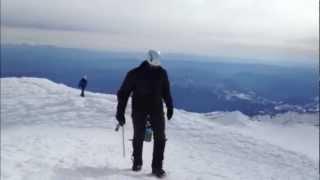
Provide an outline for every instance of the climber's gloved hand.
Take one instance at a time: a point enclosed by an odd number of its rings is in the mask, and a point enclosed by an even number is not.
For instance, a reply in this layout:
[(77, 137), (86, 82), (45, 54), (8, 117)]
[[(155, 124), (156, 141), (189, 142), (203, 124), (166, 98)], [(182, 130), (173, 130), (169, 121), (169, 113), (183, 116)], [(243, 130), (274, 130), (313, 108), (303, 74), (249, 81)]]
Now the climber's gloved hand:
[(167, 109), (167, 119), (170, 120), (172, 118), (173, 114), (173, 109), (169, 108), (171, 109)]
[(125, 116), (122, 114), (117, 113), (116, 118), (119, 123), (120, 126), (123, 126), (124, 125), (126, 120), (125, 121)]

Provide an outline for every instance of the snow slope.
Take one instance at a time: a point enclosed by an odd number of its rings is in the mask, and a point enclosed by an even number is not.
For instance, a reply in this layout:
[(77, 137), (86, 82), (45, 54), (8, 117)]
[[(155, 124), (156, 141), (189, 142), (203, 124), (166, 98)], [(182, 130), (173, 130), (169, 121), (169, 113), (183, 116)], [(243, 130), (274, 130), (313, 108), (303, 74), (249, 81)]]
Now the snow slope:
[[(150, 168), (152, 149), (152, 143), (144, 143), (144, 166), (142, 172), (130, 172), (131, 163), (130, 156), (131, 150), (130, 141), (126, 142), (127, 157), (122, 158), (121, 133), (113, 131), (116, 124), (114, 117), (116, 102), (115, 96), (88, 92), (86, 98), (79, 98), (79, 91), (60, 84), (56, 84), (46, 79), (28, 78), (1, 78), (1, 180), (69, 180), (108, 179), (113, 180), (156, 179), (150, 175)], [(239, 112), (200, 114), (176, 110), (173, 119), (167, 123), (167, 143), (164, 166), (168, 173), (166, 179), (243, 180), (288, 180), (314, 180), (319, 179), (319, 158), (318, 153), (319, 127), (311, 124), (296, 123), (292, 125), (275, 124), (269, 121), (253, 121)], [(129, 108), (127, 112), (126, 139), (130, 139), (132, 135), (132, 128)], [(293, 142), (297, 137), (301, 138), (291, 146), (287, 146), (288, 142)], [(294, 136), (293, 131), (303, 136)]]

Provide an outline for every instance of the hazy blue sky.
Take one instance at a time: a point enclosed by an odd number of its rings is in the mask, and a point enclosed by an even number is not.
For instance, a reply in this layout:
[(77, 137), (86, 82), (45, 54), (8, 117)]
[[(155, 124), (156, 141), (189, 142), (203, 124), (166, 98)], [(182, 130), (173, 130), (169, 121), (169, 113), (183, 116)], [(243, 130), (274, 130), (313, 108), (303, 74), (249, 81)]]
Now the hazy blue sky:
[(318, 32), (319, 0), (199, 0), (67, 0), (1, 0), (1, 43), (23, 43), (48, 44), (66, 47), (75, 47), (108, 50), (119, 50), (144, 51), (150, 48), (158, 49), (163, 52), (178, 52), (218, 56), (226, 56), (246, 58), (258, 58), (260, 62), (287, 61), (293, 63), (297, 62), (307, 64), (314, 64), (319, 58), (318, 45), (319, 37)]

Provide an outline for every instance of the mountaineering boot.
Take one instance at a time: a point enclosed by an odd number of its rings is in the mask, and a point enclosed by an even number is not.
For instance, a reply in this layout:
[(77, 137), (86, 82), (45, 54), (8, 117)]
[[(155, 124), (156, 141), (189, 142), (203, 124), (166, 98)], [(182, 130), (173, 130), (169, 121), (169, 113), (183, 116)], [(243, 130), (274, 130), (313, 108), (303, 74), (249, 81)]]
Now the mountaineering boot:
[(166, 172), (162, 169), (152, 169), (152, 174), (159, 178), (161, 178), (165, 176), (166, 174)]
[(133, 160), (132, 172), (133, 171), (140, 171), (142, 168), (142, 161), (138, 161), (140, 162)]
[(140, 171), (142, 169), (142, 165), (138, 165), (134, 164), (132, 167), (132, 171)]

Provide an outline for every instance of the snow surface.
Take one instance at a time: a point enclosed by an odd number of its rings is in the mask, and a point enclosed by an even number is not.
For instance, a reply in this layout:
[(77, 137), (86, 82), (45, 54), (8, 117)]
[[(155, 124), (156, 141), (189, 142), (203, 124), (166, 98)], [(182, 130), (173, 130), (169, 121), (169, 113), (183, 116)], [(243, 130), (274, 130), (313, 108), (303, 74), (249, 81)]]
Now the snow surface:
[[(62, 84), (57, 84), (45, 79), (31, 78), (1, 78), (1, 179), (6, 180), (71, 180), (108, 179), (113, 180), (156, 179), (150, 175), (151, 169), (152, 143), (144, 143), (144, 163), (143, 170), (137, 173), (130, 171), (131, 163), (130, 154), (132, 150), (130, 141), (126, 142), (127, 157), (123, 158), (122, 154), (121, 133), (114, 131), (116, 123), (114, 117), (116, 106), (116, 96), (89, 92), (85, 98), (81, 98), (79, 90), (70, 88)], [(316, 114), (310, 115), (301, 115), (304, 118), (310, 118), (309, 123), (289, 121), (291, 119), (299, 119), (300, 115), (296, 114), (283, 115), (272, 118), (265, 116), (251, 119), (239, 112), (215, 112), (206, 114), (192, 113), (176, 109), (173, 119), (167, 122), (167, 142), (164, 166), (169, 175), (164, 179), (217, 180), (314, 180), (319, 179), (319, 125)], [(130, 139), (132, 135), (132, 126), (130, 118), (130, 108), (128, 108), (126, 117), (127, 123), (125, 127), (126, 139)]]

